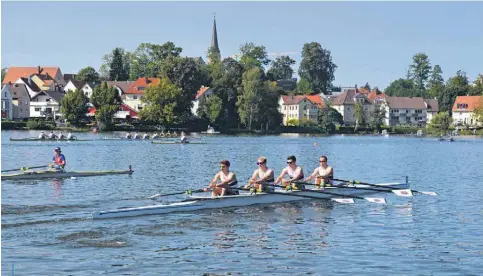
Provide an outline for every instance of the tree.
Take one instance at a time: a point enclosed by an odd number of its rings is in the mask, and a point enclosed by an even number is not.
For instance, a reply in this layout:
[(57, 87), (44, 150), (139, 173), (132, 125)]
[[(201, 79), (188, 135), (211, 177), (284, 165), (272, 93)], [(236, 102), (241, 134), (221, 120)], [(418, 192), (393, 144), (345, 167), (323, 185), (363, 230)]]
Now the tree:
[(77, 89), (69, 92), (61, 99), (61, 112), (66, 120), (75, 126), (79, 126), (82, 120), (86, 119), (86, 115), (88, 111), (88, 99), (82, 91)]
[(252, 130), (252, 125), (255, 120), (257, 120), (258, 113), (260, 112), (261, 95), (263, 94), (264, 84), (262, 78), (263, 74), (261, 68), (255, 67), (243, 73), (242, 87), (238, 96), (237, 105), (240, 118), (241, 122), (247, 126), (249, 130)]
[(415, 88), (420, 91), (421, 95), (419, 96), (424, 97), (423, 93), (426, 89), (426, 83), (428, 79), (429, 75), (431, 71), (431, 67), (430, 62), (428, 56), (424, 53), (418, 53), (413, 56), (413, 62), (411, 66), (410, 65), (411, 70), (411, 74), (413, 78), (415, 84)]
[(177, 48), (173, 42), (167, 42), (162, 45), (147, 43), (141, 43), (132, 55), (131, 62), (130, 79), (135, 80), (141, 77), (158, 77), (160, 73), (166, 65), (166, 61), (171, 57), (172, 58), (180, 57), (179, 56), (182, 51), (182, 48), (178, 47)]
[(329, 92), (335, 78), (334, 75), (337, 65), (332, 62), (331, 52), (329, 50), (323, 49), (319, 43), (314, 42), (304, 44), (302, 52), (302, 60), (299, 67), (299, 73), (300, 77), (305, 79), (309, 82), (311, 89), (314, 93), (325, 93)]
[(297, 83), (296, 92), (298, 92), (301, 94), (313, 94), (314, 92), (308, 80), (301, 78)]
[(102, 85), (95, 87), (90, 100), (96, 109), (96, 113), (95, 116), (101, 130), (102, 129), (109, 129), (112, 127), (114, 115), (119, 109), (120, 103), (121, 105), (121, 100), (117, 91), (115, 87), (108, 87), (106, 82), (103, 82)]
[(472, 116), (477, 122), (483, 123), (483, 96), (482, 96), (475, 107), (473, 111)]
[(470, 87), (469, 94), (471, 96), (483, 96), (483, 75), (481, 74), (479, 74), (477, 78), (473, 83), (474, 84)]
[(76, 78), (79, 80), (87, 82), (98, 82), (99, 80), (99, 75), (95, 69), (93, 67), (89, 66), (88, 67), (81, 69), (78, 73)]
[(146, 88), (142, 101), (147, 105), (140, 111), (139, 116), (145, 121), (167, 125), (177, 123), (181, 114), (176, 112), (181, 99), (182, 89), (174, 84), (167, 78), (163, 78), (157, 85)]
[(265, 46), (258, 46), (251, 42), (245, 44), (240, 46), (240, 54), (241, 52), (240, 62), (243, 66), (246, 72), (247, 71), (255, 67), (262, 69), (271, 62), (268, 58), (267, 52), (266, 51)]
[(379, 132), (381, 131), (381, 127), (384, 123), (385, 115), (385, 109), (381, 109), (380, 106), (381, 105), (376, 105), (374, 109), (371, 113), (369, 125), (373, 128)]
[(282, 57), (277, 57), (272, 63), (270, 68), (267, 73), (267, 77), (269, 75), (272, 81), (291, 79), (293, 75), (293, 71), (292, 67), (296, 62), (288, 56), (280, 56)]
[(260, 111), (258, 118), (258, 123), (261, 129), (265, 128), (265, 130), (278, 127), (282, 124), (283, 120), (282, 114), (278, 111), (279, 105), (279, 100), (280, 96), (279, 89), (276, 82), (265, 81), (264, 85), (264, 89), (261, 96)]
[(222, 101), (218, 96), (214, 95), (207, 97), (203, 97), (200, 101), (198, 112), (197, 116), (202, 117), (206, 117), (212, 125), (213, 124), (214, 124), (219, 116), (221, 112), (222, 108)]
[(7, 67), (3, 67), (1, 70), (1, 81), (2, 83), (4, 79), (8, 70), (8, 69)]
[(124, 64), (123, 48), (115, 48), (112, 53), (112, 59), (109, 65), (110, 69), (109, 70), (109, 80), (116, 81), (127, 81), (129, 78), (129, 64)]
[(327, 133), (334, 133), (336, 128), (336, 124), (341, 125), (343, 124), (343, 116), (335, 109), (328, 105), (318, 111), (318, 116), (319, 126), (324, 129)]
[(438, 99), (439, 107), (440, 111), (446, 111), (450, 112), (452, 108), (454, 102), (457, 96), (463, 96), (468, 95), (469, 91), (469, 82), (465, 72), (458, 69), (456, 76), (449, 78), (447, 82), (444, 90), (442, 94)]
[(431, 98), (438, 98), (444, 91), (445, 86), (444, 83), (444, 78), (442, 77), (442, 73), (443, 73), (441, 68), (439, 65), (435, 65), (432, 71), (432, 74), (429, 81), (428, 86), (428, 93)]
[(363, 86), (361, 87), (369, 91), (371, 91), (371, 87), (369, 83), (367, 81), (366, 84)]
[(385, 90), (385, 91), (388, 96), (409, 97), (419, 97), (420, 95), (417, 89), (415, 88), (414, 83), (412, 80), (404, 79), (401, 78), (392, 82)]
[(433, 117), (430, 122), (430, 128), (440, 129), (442, 134), (448, 130), (453, 121), (452, 117), (449, 114), (449, 112), (440, 112)]
[[(99, 70), (100, 74), (100, 78), (103, 80), (115, 80), (110, 77), (111, 70), (111, 66), (113, 62), (114, 58), (114, 53), (117, 49), (122, 58), (122, 71), (119, 68), (119, 61), (116, 61), (116, 68), (115, 72), (120, 73), (121, 71), (123, 78), (119, 78), (119, 81), (125, 80), (129, 80), (131, 60), (132, 53), (129, 52), (120, 47), (117, 47), (111, 51), (113, 52), (104, 55), (102, 59), (102, 63)], [(124, 80), (125, 74), (129, 77)]]
[(356, 121), (354, 131), (358, 131), (356, 130), (360, 127), (358, 126), (365, 126), (365, 117), (363, 107), (361, 103), (356, 103), (354, 109), (354, 117)]
[(290, 126), (298, 126), (299, 124), (299, 120), (297, 119), (290, 119), (287, 121), (287, 125)]

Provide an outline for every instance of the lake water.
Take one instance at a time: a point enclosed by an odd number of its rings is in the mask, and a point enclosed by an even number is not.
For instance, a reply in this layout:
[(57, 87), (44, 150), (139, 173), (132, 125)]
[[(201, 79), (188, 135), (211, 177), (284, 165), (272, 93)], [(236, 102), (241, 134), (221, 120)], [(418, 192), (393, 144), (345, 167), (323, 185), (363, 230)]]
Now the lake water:
[[(349, 136), (315, 137), (292, 135), (253, 137), (214, 136), (201, 138), (208, 144), (192, 145), (156, 145), (146, 141), (10, 142), (9, 137), (18, 138), (36, 136), (36, 131), (2, 131), (2, 169), (41, 165), (51, 161), (53, 147), (61, 146), (70, 170), (97, 170), (126, 169), (132, 164), (135, 174), (59, 180), (32, 181), (21, 183), (2, 181), (2, 274), (31, 275), (258, 275), (266, 274), (315, 275), (483, 275), (483, 139), (457, 137), (455, 142), (439, 142), (432, 138)], [(257, 156), (267, 155), (269, 165), (279, 174), (290, 154), (295, 155), (307, 176), (318, 164), (318, 157), (323, 154), (334, 168), (336, 178), (361, 180), (371, 183), (402, 181), (408, 175), (412, 189), (439, 192), (437, 197), (419, 195), (409, 198), (385, 194), (388, 203), (384, 205), (357, 200), (355, 204), (344, 204), (316, 201), (161, 215), (95, 221), (89, 218), (90, 212), (125, 207), (141, 206), (181, 200), (183, 195), (153, 200), (147, 199), (150, 195), (204, 187), (218, 170), (218, 161), (228, 159), (240, 182), (245, 183), (255, 168)], [(78, 134), (79, 138), (98, 139), (106, 134)]]

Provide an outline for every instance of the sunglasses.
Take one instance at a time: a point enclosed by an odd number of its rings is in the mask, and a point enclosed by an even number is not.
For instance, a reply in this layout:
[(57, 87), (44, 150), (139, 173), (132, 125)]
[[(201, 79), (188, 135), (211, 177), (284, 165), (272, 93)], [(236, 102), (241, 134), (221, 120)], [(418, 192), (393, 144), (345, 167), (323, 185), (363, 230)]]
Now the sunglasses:
[(287, 164), (292, 164), (294, 162), (292, 161), (287, 161)]
[(225, 168), (225, 166), (224, 165), (220, 165), (220, 168)]
[(258, 165), (265, 164), (265, 162), (257, 162), (256, 164)]
[(321, 160), (318, 162), (322, 163), (326, 163), (328, 161), (324, 160)]

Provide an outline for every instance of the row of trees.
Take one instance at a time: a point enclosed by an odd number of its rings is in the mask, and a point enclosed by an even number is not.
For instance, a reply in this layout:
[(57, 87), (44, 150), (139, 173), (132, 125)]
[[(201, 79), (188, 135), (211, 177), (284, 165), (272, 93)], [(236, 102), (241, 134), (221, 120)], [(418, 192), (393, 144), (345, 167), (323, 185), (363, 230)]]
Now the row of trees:
[(438, 99), (439, 107), (440, 111), (446, 112), (450, 112), (453, 104), (457, 96), (476, 95), (483, 96), (483, 77), (481, 74), (474, 82), (472, 86), (465, 72), (461, 70), (457, 71), (455, 76), (451, 77), (445, 81), (442, 75), (443, 71), (440, 65), (436, 65), (432, 66), (428, 56), (424, 53), (418, 53), (413, 56), (412, 63), (407, 70), (406, 77), (394, 81), (387, 87), (385, 91), (389, 96), (412, 97), (434, 98)]

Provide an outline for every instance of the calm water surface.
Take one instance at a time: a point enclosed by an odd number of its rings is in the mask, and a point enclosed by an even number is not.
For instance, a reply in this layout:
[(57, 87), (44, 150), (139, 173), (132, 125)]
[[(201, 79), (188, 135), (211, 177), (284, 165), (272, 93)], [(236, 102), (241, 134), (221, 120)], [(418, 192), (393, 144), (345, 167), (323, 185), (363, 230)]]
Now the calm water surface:
[[(70, 170), (95, 170), (126, 169), (131, 164), (135, 171), (132, 176), (118, 175), (76, 179), (32, 181), (20, 183), (2, 181), (2, 274), (11, 275), (13, 267), (15, 275), (199, 275), (207, 274), (232, 275), (284, 274), (289, 275), (483, 275), (483, 139), (459, 138), (455, 143), (441, 142), (428, 138), (334, 136), (330, 137), (310, 137), (293, 135), (254, 137), (201, 137), (208, 144), (196, 145), (157, 145), (142, 141), (36, 142), (10, 142), (9, 138), (37, 136), (38, 132), (18, 131), (2, 131), (2, 169), (41, 165), (51, 161), (53, 147), (61, 146)], [(162, 198), (155, 201), (146, 198), (157, 193), (166, 193), (205, 186), (217, 171), (219, 160), (228, 159), (240, 182), (245, 182), (256, 167), (256, 158), (264, 154), (278, 175), (285, 164), (286, 156), (295, 154), (308, 175), (317, 165), (320, 154), (327, 155), (338, 178), (353, 179), (375, 183), (401, 181), (408, 175), (413, 189), (439, 192), (439, 197), (419, 195), (408, 199), (386, 194), (387, 206), (357, 200), (356, 204), (340, 204), (317, 201), (176, 214), (92, 221), (88, 216), (95, 211), (180, 201), (183, 197)], [(79, 134), (79, 138), (98, 139), (105, 135)]]

